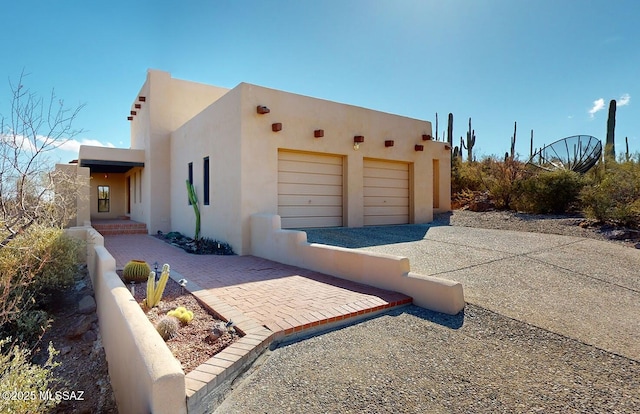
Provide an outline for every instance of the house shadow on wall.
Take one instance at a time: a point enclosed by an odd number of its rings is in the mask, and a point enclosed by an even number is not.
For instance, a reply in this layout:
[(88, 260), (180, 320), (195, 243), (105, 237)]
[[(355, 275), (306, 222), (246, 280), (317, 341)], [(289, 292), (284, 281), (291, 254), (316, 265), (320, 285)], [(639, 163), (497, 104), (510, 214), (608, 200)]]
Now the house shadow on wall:
[(344, 227), (330, 228), (315, 228), (297, 229), (307, 233), (307, 242), (312, 243), (323, 244), (347, 248), (360, 248), (374, 246), (418, 241), (424, 239), (430, 228), (440, 226), (449, 226), (452, 213), (448, 212), (434, 216), (434, 220), (430, 223), (380, 226), (373, 226), (357, 228), (348, 228)]

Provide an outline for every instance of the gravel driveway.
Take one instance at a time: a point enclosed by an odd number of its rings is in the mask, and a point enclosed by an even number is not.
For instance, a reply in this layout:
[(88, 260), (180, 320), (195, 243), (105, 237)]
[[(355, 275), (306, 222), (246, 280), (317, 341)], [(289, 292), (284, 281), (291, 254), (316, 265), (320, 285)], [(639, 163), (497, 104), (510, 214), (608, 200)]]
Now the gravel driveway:
[[(514, 310), (513, 306), (493, 306), (490, 291), (478, 290), (473, 302), (467, 305), (464, 312), (456, 316), (443, 315), (412, 306), (329, 333), (277, 348), (234, 383), (232, 392), (216, 411), (220, 413), (324, 413), (399, 412), (414, 413), (575, 412), (640, 413), (640, 358), (609, 350), (607, 346), (593, 346), (598, 343), (597, 333), (609, 327), (596, 325), (591, 321), (577, 331), (594, 332), (594, 340), (576, 334), (573, 317), (567, 318), (564, 332), (553, 319), (555, 313), (546, 314), (531, 322), (532, 315)], [(596, 238), (601, 236), (575, 225), (574, 219), (542, 220), (523, 219), (509, 213), (476, 215), (457, 212), (443, 220), (455, 225), (479, 225), (490, 228), (506, 228)], [(420, 236), (420, 230), (407, 229), (367, 235), (360, 237), (349, 236), (340, 242), (350, 247), (365, 248), (391, 240), (408, 242)], [(608, 313), (625, 322), (633, 331), (620, 333), (637, 340), (640, 334), (636, 314), (615, 313), (618, 303), (614, 302), (594, 312)], [(429, 266), (446, 270), (452, 259), (445, 254)], [(633, 280), (616, 281), (633, 294), (636, 289)], [(310, 232), (309, 241), (320, 241), (321, 234)], [(537, 300), (535, 296), (521, 297), (517, 302)], [(606, 287), (596, 286), (592, 293), (594, 297)], [(638, 252), (629, 248), (628, 252), (635, 260)], [(569, 296), (565, 303), (571, 304), (574, 298)]]

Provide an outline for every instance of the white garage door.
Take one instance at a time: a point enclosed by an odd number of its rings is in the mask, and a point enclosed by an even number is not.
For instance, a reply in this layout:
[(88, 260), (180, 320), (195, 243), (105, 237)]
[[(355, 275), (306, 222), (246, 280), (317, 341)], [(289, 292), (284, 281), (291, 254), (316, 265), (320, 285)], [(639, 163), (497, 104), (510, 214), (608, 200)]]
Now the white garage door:
[(364, 225), (409, 224), (409, 204), (410, 197), (409, 186), (409, 165), (405, 163), (366, 159), (364, 159)]
[(342, 157), (322, 154), (302, 153), (280, 151), (278, 165), (278, 212), (282, 220), (282, 228), (328, 227), (343, 226), (343, 162)]

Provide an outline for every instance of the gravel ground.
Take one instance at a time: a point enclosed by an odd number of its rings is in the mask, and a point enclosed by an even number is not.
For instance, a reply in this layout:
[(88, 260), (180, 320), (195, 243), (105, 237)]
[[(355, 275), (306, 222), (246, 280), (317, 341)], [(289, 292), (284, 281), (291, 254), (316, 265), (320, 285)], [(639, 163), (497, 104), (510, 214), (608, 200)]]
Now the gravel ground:
[[(456, 316), (448, 316), (412, 306), (338, 330), (274, 349), (234, 383), (233, 390), (216, 412), (221, 413), (379, 413), (383, 412), (424, 413), (567, 412), (640, 413), (640, 362), (614, 354), (576, 340), (541, 329), (469, 303), (464, 312)], [(596, 229), (579, 227), (582, 218), (561, 216), (534, 216), (500, 212), (479, 213), (457, 211), (452, 214), (438, 216), (434, 224), (528, 231), (603, 239), (607, 236)], [(387, 241), (414, 240), (423, 229), (412, 226), (413, 235), (402, 232), (382, 234), (364, 229), (354, 238), (340, 241), (345, 247), (360, 247)], [(315, 232), (309, 241), (321, 242), (322, 231)]]
[(262, 365), (250, 372), (215, 413), (453, 413), (538, 412), (558, 412), (631, 413), (640, 412), (640, 363), (505, 317), (473, 305), (468, 305), (463, 314), (453, 317), (410, 306), (364, 322), (276, 349)]

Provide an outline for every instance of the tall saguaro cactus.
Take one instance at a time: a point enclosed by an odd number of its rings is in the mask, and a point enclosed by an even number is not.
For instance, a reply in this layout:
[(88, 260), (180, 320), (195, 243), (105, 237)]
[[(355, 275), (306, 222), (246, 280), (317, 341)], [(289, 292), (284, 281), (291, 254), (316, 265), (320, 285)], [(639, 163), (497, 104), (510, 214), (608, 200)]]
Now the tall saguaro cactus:
[(448, 118), (447, 137), (447, 141), (452, 148), (453, 146), (453, 114), (449, 112)]
[(438, 114), (436, 111), (435, 116), (435, 138), (433, 138), (437, 141), (439, 139), (438, 132)]
[(189, 180), (186, 180), (187, 189), (188, 193), (189, 200), (193, 207), (196, 218), (196, 222), (195, 235), (194, 239), (199, 241), (200, 231), (200, 213), (198, 205), (198, 202), (194, 186)]
[(616, 112), (617, 104), (615, 99), (610, 101), (607, 125), (606, 143), (605, 150), (605, 157), (615, 160), (615, 121)]
[(471, 126), (471, 118), (469, 118), (469, 127), (466, 138), (466, 144), (461, 138), (461, 151), (463, 146), (467, 151), (467, 161), (473, 161), (473, 148), (475, 144), (476, 140), (475, 133)]

